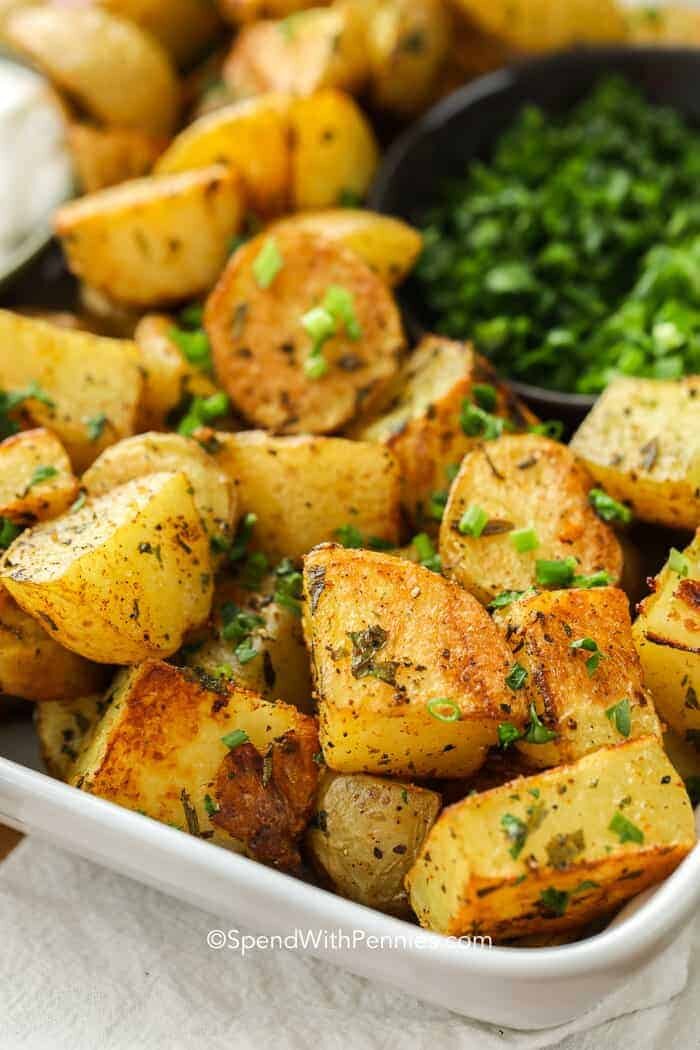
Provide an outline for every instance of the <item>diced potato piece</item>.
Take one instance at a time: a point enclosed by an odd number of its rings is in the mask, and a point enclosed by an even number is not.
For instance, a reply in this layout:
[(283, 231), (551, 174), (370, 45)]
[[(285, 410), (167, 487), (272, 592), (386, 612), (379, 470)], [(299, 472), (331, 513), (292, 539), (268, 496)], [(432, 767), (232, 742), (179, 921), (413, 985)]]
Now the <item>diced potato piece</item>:
[(320, 543), (337, 539), (337, 530), (349, 525), (360, 531), (364, 540), (375, 538), (394, 546), (398, 544), (400, 527), (399, 482), (396, 462), (389, 451), (367, 442), (355, 442), (340, 438), (307, 436), (277, 437), (261, 431), (245, 431), (233, 434), (217, 432), (214, 456), (219, 467), (235, 482), (241, 514), (251, 512), (256, 515), (252, 544), (273, 559), (285, 557), (298, 558)]
[(450, 935), (479, 934), (501, 939), (572, 928), (605, 913), (672, 872), (695, 843), (694, 819), (686, 791), (656, 737), (645, 737), (593, 752), (576, 762), (472, 796), (445, 810), (425, 840), (420, 856), (407, 878), (411, 904), (423, 926)]
[(107, 701), (97, 694), (79, 698), (47, 703), (36, 703), (34, 710), (34, 724), (39, 740), (42, 758), (49, 774), (61, 780), (67, 780), (73, 765), (77, 758), (84, 743), (106, 709)]
[(512, 0), (508, 3), (489, 0), (457, 0), (457, 8), (481, 29), (501, 39), (511, 47), (521, 51), (546, 51), (582, 43), (598, 43), (620, 41), (626, 36), (624, 6), (612, 0), (569, 0), (564, 4), (553, 3), (549, 0)]
[(155, 172), (159, 174), (171, 174), (216, 164), (232, 165), (242, 177), (246, 193), (253, 209), (263, 215), (274, 215), (284, 211), (287, 203), (291, 178), (291, 154), (289, 113), (291, 98), (282, 94), (267, 94), (226, 106), (203, 116), (185, 128), (173, 141), (156, 165)]
[(319, 234), (330, 240), (337, 240), (358, 254), (377, 275), (391, 287), (398, 285), (408, 276), (422, 248), (421, 233), (401, 220), (366, 210), (346, 208), (331, 208), (318, 211), (307, 211), (279, 220), (269, 227), (269, 232), (275, 234), (282, 230), (298, 230)]
[(700, 528), (680, 559), (668, 562), (653, 582), (653, 593), (642, 601), (633, 631), (646, 685), (650, 689), (659, 713), (679, 735), (700, 750)]
[(538, 715), (548, 730), (556, 735), (551, 741), (542, 743), (517, 742), (517, 746), (534, 766), (547, 767), (575, 761), (594, 749), (620, 742), (622, 738), (662, 734), (650, 696), (644, 688), (639, 662), (632, 638), (628, 600), (622, 591), (605, 587), (587, 590), (576, 589), (546, 592), (514, 602), (505, 611), (504, 619), (509, 643), (519, 664), (527, 671), (535, 693)]
[(467, 592), (425, 568), (388, 555), (327, 545), (315, 549), (304, 560), (305, 594), (304, 630), (311, 653), (315, 690), (319, 705), (323, 754), (329, 767), (342, 772), (376, 772), (391, 775), (458, 777), (469, 775), (483, 763), (488, 747), (496, 743), (498, 723), (508, 720), (521, 727), (527, 716), (526, 691), (509, 689), (506, 682), (513, 656), (489, 616)]
[(92, 0), (116, 15), (136, 23), (143, 29), (154, 36), (179, 65), (190, 65), (212, 41), (221, 26), (214, 3), (198, 0)]
[(31, 397), (20, 405), (22, 422), (52, 430), (64, 446), (76, 471), (81, 472), (108, 445), (133, 432), (142, 386), (137, 347), (131, 342), (104, 338), (86, 332), (71, 330), (0, 309), (0, 389), (16, 392), (30, 390), (35, 383), (39, 390), (39, 397)]
[[(72, 785), (238, 852), (247, 852), (280, 866), (293, 866), (294, 843), (312, 812), (319, 771), (314, 756), (319, 748), (315, 720), (284, 703), (271, 704), (247, 690), (159, 662), (149, 661), (125, 673), (111, 704), (72, 771)], [(254, 776), (255, 755), (269, 758), (267, 779)], [(277, 763), (286, 754), (289, 763), (286, 780), (278, 784)], [(245, 753), (245, 768), (236, 765), (237, 753)], [(237, 801), (239, 808), (238, 820), (230, 811)], [(251, 801), (259, 808), (250, 814)]]
[(300, 210), (332, 207), (347, 198), (362, 200), (366, 195), (379, 163), (379, 148), (370, 124), (357, 104), (351, 97), (335, 90), (327, 89), (295, 101), (291, 113), (293, 136), (292, 175), (293, 183), (292, 195), (295, 208)]
[[(388, 289), (357, 255), (340, 244), (312, 234), (288, 231), (272, 236), (264, 233), (247, 242), (234, 254), (206, 304), (205, 327), (211, 343), (216, 374), (237, 409), (247, 419), (261, 428), (287, 433), (331, 433), (350, 421), (359, 411), (368, 412), (382, 403), (397, 372), (404, 339), (398, 309)], [(350, 332), (345, 321), (334, 319), (334, 330), (323, 343), (322, 352), (326, 367), (320, 376), (309, 369), (316, 341), (304, 326), (303, 318), (325, 301), (330, 289), (340, 293), (348, 302), (354, 324)]]
[(571, 447), (593, 476), (611, 496), (630, 505), (635, 515), (642, 520), (678, 528), (694, 529), (700, 525), (700, 377), (688, 377), (677, 381), (624, 378), (615, 379), (605, 390), (572, 439)]
[(635, 6), (625, 10), (627, 21), (627, 40), (637, 46), (662, 45), (676, 45), (686, 47), (692, 47), (700, 45), (700, 13), (695, 6), (689, 4), (676, 6), (665, 3), (661, 6)]
[(20, 432), (0, 442), (0, 516), (10, 519), (13, 523), (25, 525), (55, 517), (67, 510), (77, 496), (78, 485), (65, 450), (54, 434), (42, 428)]
[(38, 8), (20, 10), (10, 16), (6, 25), (6, 35), (12, 46), (28, 57), (41, 71), (92, 117), (106, 124), (126, 128), (137, 128), (156, 135), (167, 135), (174, 127), (179, 106), (179, 94), (176, 74), (166, 53), (156, 40), (133, 23), (94, 8), (54, 6), (48, 4)]
[[(536, 583), (536, 562), (575, 558), (577, 575), (590, 575), (604, 570), (614, 586), (622, 573), (622, 552), (613, 530), (596, 515), (587, 498), (593, 481), (568, 448), (539, 435), (508, 435), (484, 443), (468, 452), (450, 491), (440, 530), (440, 552), (445, 572), (486, 604), (502, 591), (524, 591)], [(459, 529), (464, 515), (475, 505), (489, 517), (480, 535), (475, 537)], [(531, 548), (520, 552), (511, 534), (518, 529), (534, 529)]]
[(406, 916), (411, 914), (403, 879), (415, 860), (423, 841), (440, 811), (440, 796), (434, 792), (407, 782), (393, 781), (363, 774), (345, 774), (327, 773), (322, 780), (314, 818), (307, 836), (307, 845), (315, 866), (328, 880), (335, 891), (352, 900), (391, 914)]
[(137, 179), (73, 201), (59, 208), (55, 217), (56, 230), (62, 241), (70, 268), (74, 274), (117, 301), (146, 307), (199, 296), (213, 285), (228, 256), (231, 239), (239, 226), (243, 211), (242, 191), (239, 177), (232, 169), (218, 165), (196, 171)]
[(21, 607), (41, 622), (55, 640), (72, 651), (101, 663), (132, 663), (150, 656), (169, 656), (179, 648), (186, 631), (202, 623), (209, 613), (212, 596), (212, 563), (208, 538), (200, 521), (188, 477), (183, 473), (157, 473), (124, 484), (104, 496), (88, 499), (82, 508), (20, 534), (6, 553), (0, 573), (0, 579)]
[(71, 122), (68, 128), (68, 141), (78, 182), (85, 193), (92, 193), (148, 173), (166, 144), (164, 140), (135, 129), (103, 128), (82, 122)]
[(174, 321), (166, 315), (145, 315), (137, 325), (134, 336), (140, 355), (143, 374), (143, 393), (139, 414), (139, 430), (165, 429), (169, 415), (194, 396), (209, 397), (218, 390), (208, 374), (188, 362), (170, 335), (174, 327)]
[(371, 57), (372, 99), (382, 109), (411, 116), (426, 107), (435, 96), (439, 76), (447, 59), (451, 41), (451, 23), (447, 5), (441, 0), (390, 0), (379, 4), (377, 12), (369, 24), (369, 45)]
[(362, 423), (352, 431), (352, 437), (382, 443), (393, 452), (400, 464), (402, 480), (402, 501), (411, 518), (421, 525), (429, 515), (429, 500), (434, 492), (445, 493), (449, 486), (448, 472), (460, 464), (466, 452), (482, 441), (479, 435), (467, 436), (459, 421), (464, 401), (473, 402), (475, 387), (485, 384), (492, 389), (495, 401), (493, 413), (521, 429), (537, 420), (507, 387), (497, 381), (494, 371), (485, 359), (476, 354), (471, 344), (449, 340), (439, 336), (425, 336), (407, 362), (397, 385), (399, 392), (386, 414), (368, 423)]
[(105, 669), (60, 646), (35, 619), (20, 608), (6, 589), (0, 585), (0, 693), (32, 701), (55, 701), (68, 699), (100, 689), (104, 683)]

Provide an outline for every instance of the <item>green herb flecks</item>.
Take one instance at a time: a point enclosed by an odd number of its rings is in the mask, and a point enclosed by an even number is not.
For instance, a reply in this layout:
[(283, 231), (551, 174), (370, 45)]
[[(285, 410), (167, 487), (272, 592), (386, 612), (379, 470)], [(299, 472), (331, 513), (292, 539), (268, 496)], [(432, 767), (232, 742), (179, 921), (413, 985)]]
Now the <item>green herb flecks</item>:
[(606, 717), (614, 724), (617, 731), (623, 737), (629, 737), (631, 729), (631, 709), (629, 699), (623, 698), (617, 703), (609, 708), (605, 711)]

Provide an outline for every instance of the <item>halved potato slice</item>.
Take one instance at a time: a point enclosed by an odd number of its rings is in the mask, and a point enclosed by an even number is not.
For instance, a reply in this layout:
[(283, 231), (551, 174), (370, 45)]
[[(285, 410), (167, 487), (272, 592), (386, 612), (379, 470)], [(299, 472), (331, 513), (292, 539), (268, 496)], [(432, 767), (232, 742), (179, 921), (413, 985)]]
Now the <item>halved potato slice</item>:
[(78, 485), (65, 450), (54, 434), (42, 427), (14, 434), (0, 443), (0, 515), (17, 524), (25, 525), (52, 518), (64, 512), (74, 501), (78, 493)]

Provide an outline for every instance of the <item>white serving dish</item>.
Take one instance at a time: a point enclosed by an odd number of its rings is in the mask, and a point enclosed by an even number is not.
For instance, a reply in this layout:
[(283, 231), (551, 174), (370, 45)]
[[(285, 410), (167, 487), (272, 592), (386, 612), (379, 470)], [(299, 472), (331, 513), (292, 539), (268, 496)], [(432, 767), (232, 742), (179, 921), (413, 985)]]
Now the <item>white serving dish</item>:
[(397, 987), (404, 991), (477, 1020), (523, 1029), (544, 1029), (581, 1015), (622, 984), (675, 938), (691, 917), (700, 899), (700, 844), (664, 884), (635, 900), (605, 932), (580, 943), (547, 949), (491, 948), (458, 943), (343, 899), (328, 892), (65, 785), (32, 768), (39, 765), (32, 728), (28, 723), (0, 724), (0, 758), (0, 822), (50, 840), (59, 846), (212, 912), (212, 926), (225, 931), (239, 926), (253, 933), (290, 935), (296, 930), (340, 931), (348, 937), (400, 938), (399, 947), (378, 949), (361, 940), (353, 949), (334, 950), (321, 944), (310, 953), (356, 973)]

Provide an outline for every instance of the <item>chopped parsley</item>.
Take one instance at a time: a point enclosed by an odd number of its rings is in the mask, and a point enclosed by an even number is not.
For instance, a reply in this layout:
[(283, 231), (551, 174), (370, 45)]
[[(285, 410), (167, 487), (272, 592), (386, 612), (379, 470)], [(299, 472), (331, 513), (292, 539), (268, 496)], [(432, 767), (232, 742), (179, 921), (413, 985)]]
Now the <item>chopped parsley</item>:
[(433, 542), (427, 533), (421, 533), (413, 537), (411, 542), (417, 554), (420, 565), (436, 573), (442, 573), (442, 564), (441, 559), (435, 549)]
[(11, 417), (10, 413), (21, 407), (26, 401), (33, 400), (37, 401), (49, 408), (55, 408), (55, 403), (42, 389), (37, 382), (33, 381), (25, 388), (13, 391), (0, 391), (0, 441), (18, 432), (20, 427), (16, 420)]
[(644, 835), (641, 829), (640, 829), (630, 821), (618, 810), (615, 813), (609, 825), (609, 830), (618, 836), (620, 843), (632, 842), (638, 844), (644, 843)]
[(179, 424), (177, 430), (179, 434), (188, 437), (192, 435), (198, 428), (226, 415), (229, 410), (230, 404), (227, 395), (220, 391), (207, 397), (195, 396), (192, 400), (186, 414)]
[(629, 524), (632, 519), (632, 513), (630, 509), (610, 496), (601, 489), (597, 488), (592, 488), (589, 493), (589, 501), (598, 516), (603, 520), (609, 523), (614, 522), (618, 522), (622, 524)]
[(519, 662), (514, 663), (505, 679), (506, 684), (511, 690), (516, 691), (524, 687), (528, 677), (528, 671)]
[(545, 744), (555, 739), (557, 735), (546, 727), (539, 718), (534, 702), (530, 706), (530, 720), (523, 738), (525, 742), (533, 744)]
[(689, 562), (685, 555), (675, 548), (671, 548), (669, 553), (668, 564), (670, 570), (682, 577), (687, 577), (689, 572)]
[(623, 698), (617, 703), (609, 708), (605, 711), (606, 717), (614, 724), (619, 734), (625, 737), (629, 737), (631, 729), (631, 717), (630, 702), (628, 698)]
[(485, 410), (478, 405), (465, 399), (462, 404), (460, 415), (460, 426), (465, 435), (473, 437), (481, 437), (485, 440), (492, 440), (501, 436), (505, 429), (513, 429), (508, 421)]
[(434, 718), (442, 722), (452, 722), (459, 721), (461, 717), (461, 711), (459, 705), (453, 701), (447, 698), (436, 698), (427, 702), (426, 707), (429, 714)]
[(549, 887), (540, 893), (540, 902), (545, 911), (550, 913), (555, 916), (559, 917), (565, 914), (568, 906), (570, 896), (568, 892), (563, 890), (558, 890), (553, 887)]
[(505, 750), (513, 743), (521, 738), (522, 734), (520, 730), (512, 723), (506, 722), (498, 724), (498, 742), (500, 747)]
[(348, 549), (390, 550), (394, 546), (391, 542), (380, 537), (365, 537), (356, 526), (349, 524), (344, 524), (335, 530), (334, 536), (341, 545)]
[(517, 859), (526, 841), (528, 830), (527, 824), (519, 818), (511, 814), (507, 813), (502, 815), (501, 820), (501, 827), (504, 833), (511, 844), (509, 852), (513, 859)]
[(301, 602), (303, 595), (303, 578), (290, 559), (283, 559), (275, 569), (275, 584), (274, 599), (277, 604), (293, 613), (297, 617), (301, 617)]
[(507, 607), (528, 593), (527, 591), (504, 591), (492, 599), (488, 606), (489, 609), (495, 610)]
[(51, 465), (44, 465), (36, 467), (25, 489), (25, 495), (34, 487), (58, 475), (58, 469)]
[(601, 652), (595, 640), (589, 637), (582, 637), (570, 643), (569, 648), (575, 651), (583, 651), (590, 652), (592, 655), (586, 659), (585, 664), (589, 676), (593, 675), (597, 669), (601, 660), (605, 658), (605, 654)]
[(24, 530), (6, 517), (0, 517), (0, 549), (7, 549), (11, 544), (21, 533)]

